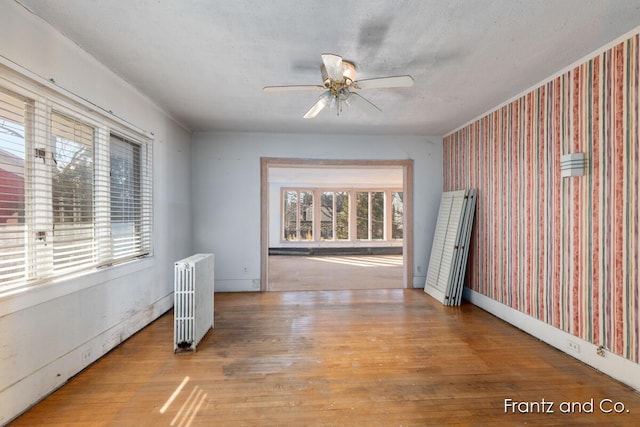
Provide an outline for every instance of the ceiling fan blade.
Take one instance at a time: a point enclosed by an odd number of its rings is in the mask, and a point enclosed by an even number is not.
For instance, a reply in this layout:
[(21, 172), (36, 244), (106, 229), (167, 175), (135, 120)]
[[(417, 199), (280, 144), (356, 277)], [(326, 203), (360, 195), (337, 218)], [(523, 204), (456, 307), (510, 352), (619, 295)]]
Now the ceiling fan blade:
[(345, 101), (347, 105), (354, 107), (358, 109), (368, 115), (372, 117), (376, 117), (382, 114), (382, 110), (362, 96), (355, 92), (351, 91), (349, 97)]
[(410, 87), (414, 85), (414, 81), (412, 77), (408, 75), (398, 76), (376, 78), (361, 80), (354, 83), (361, 89), (384, 88)]
[(322, 54), (321, 57), (329, 78), (336, 81), (341, 81), (343, 78), (343, 64), (342, 57), (332, 54)]
[(309, 119), (316, 117), (328, 104), (328, 101), (326, 96), (321, 96), (321, 97), (307, 112), (302, 118)]
[(280, 92), (290, 92), (313, 91), (321, 91), (325, 89), (324, 86), (316, 85), (291, 85), (287, 86), (267, 86), (263, 88), (263, 91), (267, 93)]

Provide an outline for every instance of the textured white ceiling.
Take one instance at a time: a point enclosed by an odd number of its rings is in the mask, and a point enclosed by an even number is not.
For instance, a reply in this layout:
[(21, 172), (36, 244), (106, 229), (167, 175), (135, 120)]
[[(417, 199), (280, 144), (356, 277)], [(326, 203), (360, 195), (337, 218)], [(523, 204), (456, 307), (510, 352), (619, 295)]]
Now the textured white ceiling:
[[(261, 1), (239, 0), (66, 0), (62, 1), (18, 0), (140, 90), (191, 130), (208, 130), (443, 135), (514, 96), (640, 25), (640, 2), (636, 0), (328, 0), (279, 0)], [(361, 93), (385, 112), (380, 119), (369, 119), (350, 109), (338, 116), (326, 110), (313, 121), (301, 118), (318, 97), (316, 93), (263, 94), (262, 86), (286, 84), (320, 84), (320, 53), (332, 52), (356, 63), (359, 78), (409, 74), (416, 80), (413, 88), (373, 89)]]

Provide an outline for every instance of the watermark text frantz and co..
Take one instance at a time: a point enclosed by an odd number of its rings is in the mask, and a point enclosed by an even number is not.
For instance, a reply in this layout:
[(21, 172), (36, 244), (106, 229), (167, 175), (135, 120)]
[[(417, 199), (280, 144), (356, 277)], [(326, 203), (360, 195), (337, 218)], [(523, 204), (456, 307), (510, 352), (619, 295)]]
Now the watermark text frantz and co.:
[(523, 414), (534, 413), (545, 413), (549, 414), (558, 413), (568, 414), (587, 413), (593, 413), (596, 411), (607, 414), (617, 414), (628, 413), (631, 411), (626, 408), (623, 402), (606, 398), (598, 400), (592, 398), (584, 402), (576, 401), (564, 401), (560, 402), (548, 401), (543, 398), (538, 401), (515, 401), (507, 397), (504, 401), (504, 413), (511, 413)]

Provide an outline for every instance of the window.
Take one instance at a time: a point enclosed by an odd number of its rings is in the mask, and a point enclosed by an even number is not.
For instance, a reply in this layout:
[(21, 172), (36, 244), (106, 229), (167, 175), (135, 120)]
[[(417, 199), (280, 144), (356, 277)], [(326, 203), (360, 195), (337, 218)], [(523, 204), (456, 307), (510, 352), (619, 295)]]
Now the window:
[(151, 249), (151, 143), (144, 137), (123, 137), (130, 131), (103, 117), (78, 110), (67, 100), (49, 93), (44, 94), (23, 84), (12, 91), (0, 86), (0, 291), (48, 280), (73, 272), (82, 272), (149, 254)]
[(291, 190), (284, 192), (283, 239), (289, 241), (307, 241), (313, 239), (313, 218), (314, 214), (313, 205), (313, 193), (308, 191), (299, 191)]
[(334, 225), (336, 240), (348, 240), (350, 227), (349, 226), (349, 193), (344, 191), (335, 193), (334, 204), (334, 216), (335, 220)]
[(321, 228), (321, 240), (349, 240), (349, 193), (344, 191), (323, 191), (321, 194), (321, 210), (320, 214)]
[(54, 143), (52, 155), (52, 182), (53, 210), (54, 224), (73, 223), (93, 223), (93, 157), (94, 129), (88, 125), (76, 120), (61, 115), (53, 112), (51, 120), (52, 136)]
[(19, 97), (0, 90), (0, 286), (6, 282), (14, 282), (24, 279), (26, 262), (24, 253), (25, 237), (25, 112), (28, 107), (27, 102)]
[(393, 192), (391, 205), (392, 211), (392, 225), (391, 223), (392, 230), (391, 235), (393, 239), (403, 239), (403, 218), (404, 214), (403, 203), (403, 192)]
[(313, 240), (313, 218), (314, 214), (313, 207), (313, 193), (308, 191), (298, 192), (299, 198), (299, 204), (300, 210), (298, 218), (299, 219), (298, 230), (298, 240)]
[(298, 195), (297, 191), (286, 191), (284, 194), (284, 213), (283, 218), (284, 222), (283, 229), (283, 239), (289, 241), (298, 240)]
[(370, 239), (375, 240), (380, 240), (384, 239), (384, 207), (385, 201), (383, 192), (369, 192), (371, 209), (370, 208), (371, 220), (371, 228)]
[(334, 192), (323, 192), (321, 195), (321, 240), (334, 240)]
[(94, 129), (89, 125), (54, 112), (51, 116), (51, 133), (53, 145), (51, 155), (51, 186), (53, 226), (52, 232), (53, 260), (54, 270), (61, 271), (72, 269), (76, 266), (93, 262), (94, 230), (93, 199)]
[(369, 192), (358, 192), (356, 197), (357, 227), (357, 239), (365, 240), (369, 238)]
[(357, 239), (362, 240), (385, 240), (385, 192), (379, 191), (373, 192), (357, 192)]
[(150, 244), (148, 240), (150, 218), (148, 214), (148, 207), (144, 200), (144, 195), (149, 193), (150, 188), (145, 188), (145, 184), (150, 181), (143, 179), (143, 147), (138, 143), (112, 134), (110, 148), (110, 202), (112, 253), (112, 259), (120, 259), (138, 255), (148, 252)]
[[(282, 237), (284, 241), (322, 241), (326, 242), (373, 241), (385, 242), (403, 239), (403, 220), (404, 216), (402, 192), (390, 189), (370, 191), (315, 188), (311, 189), (282, 189)], [(313, 200), (320, 201), (315, 206)], [(352, 209), (356, 214), (351, 216)]]

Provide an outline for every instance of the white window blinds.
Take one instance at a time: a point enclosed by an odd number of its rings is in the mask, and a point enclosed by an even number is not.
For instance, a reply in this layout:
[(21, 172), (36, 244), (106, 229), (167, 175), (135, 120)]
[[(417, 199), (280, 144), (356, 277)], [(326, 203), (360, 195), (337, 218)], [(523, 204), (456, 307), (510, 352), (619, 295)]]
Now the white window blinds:
[(141, 144), (113, 134), (110, 139), (110, 205), (112, 248), (112, 258), (116, 260), (143, 255), (150, 252), (150, 243), (151, 211), (150, 200), (146, 195), (150, 194), (151, 183), (148, 164), (149, 154)]
[(25, 112), (27, 105), (25, 100), (10, 94), (0, 89), (0, 285), (24, 280), (26, 264), (25, 257), (25, 234), (26, 230), (25, 221)]
[(19, 88), (20, 94), (0, 87), (0, 291), (42, 282), (71, 273), (81, 272), (151, 254), (152, 205), (151, 200), (151, 142), (143, 137), (133, 138), (119, 125), (113, 125), (102, 117), (71, 108), (61, 100), (44, 97)]
[(51, 113), (51, 151), (50, 160), (52, 207), (42, 205), (44, 209), (52, 211), (52, 238), (54, 271), (74, 270), (81, 266), (93, 264), (97, 261), (94, 255), (94, 230), (95, 226), (94, 213), (94, 144), (95, 136), (94, 127), (55, 112)]

